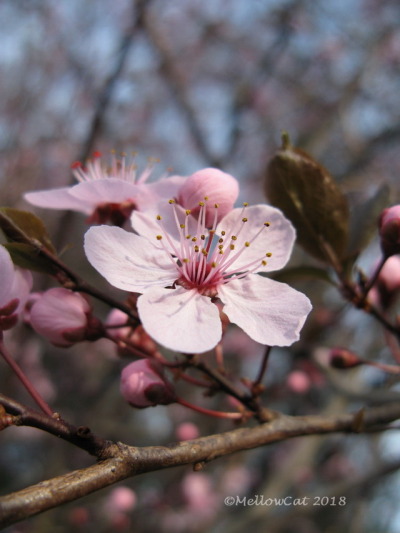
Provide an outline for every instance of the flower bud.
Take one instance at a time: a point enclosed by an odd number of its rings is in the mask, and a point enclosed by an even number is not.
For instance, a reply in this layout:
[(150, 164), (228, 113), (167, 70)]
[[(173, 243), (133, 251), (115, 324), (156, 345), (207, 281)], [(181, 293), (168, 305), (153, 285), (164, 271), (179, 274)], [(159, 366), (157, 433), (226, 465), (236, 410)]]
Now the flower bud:
[(175, 401), (175, 395), (172, 386), (163, 376), (163, 368), (155, 361), (147, 359), (140, 359), (130, 364), (122, 370), (120, 388), (121, 393), (125, 400), (134, 407), (141, 408), (158, 405), (167, 405)]
[(29, 322), (35, 331), (49, 340), (52, 344), (62, 347), (67, 347), (88, 338), (91, 307), (85, 298), (79, 294), (64, 288), (52, 288), (45, 292), (39, 297), (35, 294), (33, 304), (30, 308), (29, 313)]
[(390, 257), (386, 260), (384, 265), (379, 273), (377, 280), (369, 293), (368, 298), (370, 302), (385, 310), (389, 309), (398, 297), (400, 292), (400, 256), (395, 255)]
[(206, 219), (205, 223), (207, 227), (212, 227), (216, 216), (218, 222), (229, 212), (232, 210), (239, 193), (239, 188), (237, 180), (232, 176), (220, 170), (213, 168), (205, 168), (194, 173), (186, 179), (178, 194), (178, 203), (186, 209), (190, 209), (192, 215), (196, 216), (200, 211), (199, 202), (206, 202)]
[(381, 243), (381, 249), (386, 257), (400, 253), (400, 205), (396, 205), (384, 210), (381, 214), (379, 220), (379, 231)]
[(333, 348), (330, 353), (329, 357), (330, 365), (335, 368), (339, 369), (343, 369), (352, 368), (357, 366), (363, 364), (363, 361), (354, 353), (346, 349), (342, 348)]

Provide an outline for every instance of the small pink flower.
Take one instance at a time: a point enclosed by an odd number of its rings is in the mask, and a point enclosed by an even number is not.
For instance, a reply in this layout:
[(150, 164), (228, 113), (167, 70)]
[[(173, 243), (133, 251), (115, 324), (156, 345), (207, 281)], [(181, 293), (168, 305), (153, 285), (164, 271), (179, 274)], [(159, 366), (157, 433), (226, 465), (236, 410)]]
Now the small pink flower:
[(125, 400), (133, 406), (139, 408), (143, 408), (158, 405), (166, 405), (175, 402), (175, 395), (171, 385), (162, 374), (162, 368), (154, 360), (142, 359), (133, 362), (123, 369), (121, 375), (120, 391)]
[(75, 343), (88, 338), (89, 322), (91, 307), (85, 298), (79, 294), (64, 288), (52, 288), (42, 294), (38, 298), (37, 293), (34, 297), (33, 305), (30, 307), (28, 318), (31, 325), (36, 332), (42, 335), (50, 341), (54, 345), (62, 347), (68, 347)]
[(4, 247), (0, 245), (0, 273), (1, 277), (0, 282), (0, 331), (9, 329), (17, 323), (19, 313), (25, 304), (32, 287), (32, 276), (30, 272), (19, 268), (14, 265), (8, 252)]
[(400, 253), (400, 205), (396, 205), (386, 209), (381, 213), (379, 221), (379, 231), (381, 242), (381, 247), (383, 252), (386, 257)]
[(131, 222), (139, 235), (126, 232), (120, 228), (104, 226), (90, 228), (85, 237), (85, 251), (90, 262), (111, 284), (126, 291), (142, 293), (137, 302), (139, 315), (144, 328), (153, 339), (168, 348), (186, 353), (200, 353), (210, 350), (220, 342), (222, 334), (220, 306), (231, 322), (235, 323), (257, 342), (268, 345), (287, 346), (298, 340), (300, 330), (312, 306), (306, 296), (285, 284), (268, 279), (258, 274), (282, 268), (289, 259), (295, 238), (295, 232), (291, 224), (278, 209), (263, 205), (233, 209), (218, 223), (207, 229), (205, 221), (206, 206), (202, 206), (197, 220), (171, 200), (169, 204), (174, 216), (167, 217), (168, 228), (160, 215), (153, 219), (143, 213), (134, 212)]
[[(177, 200), (178, 204), (186, 209), (190, 209), (192, 215), (197, 217), (200, 211), (199, 203), (204, 201), (207, 197), (205, 223), (206, 227), (212, 227), (217, 213), (217, 222), (231, 211), (238, 197), (239, 191), (239, 186), (237, 180), (232, 176), (215, 168), (206, 168), (196, 172), (187, 178), (179, 190)], [(217, 210), (212, 207), (216, 204), (219, 206)]]
[(151, 164), (138, 178), (136, 164), (127, 164), (124, 154), (120, 159), (113, 155), (110, 167), (101, 164), (101, 155), (97, 152), (84, 168), (81, 163), (76, 163), (72, 166), (73, 174), (79, 183), (73, 186), (26, 193), (24, 197), (28, 202), (38, 207), (54, 209), (69, 209), (89, 215), (88, 223), (101, 223), (110, 222), (115, 225), (122, 226), (129, 218), (133, 210), (145, 209), (152, 205), (168, 191), (168, 195), (174, 195), (183, 182), (184, 178), (179, 176), (174, 176), (162, 179), (148, 185), (147, 180), (151, 173)]

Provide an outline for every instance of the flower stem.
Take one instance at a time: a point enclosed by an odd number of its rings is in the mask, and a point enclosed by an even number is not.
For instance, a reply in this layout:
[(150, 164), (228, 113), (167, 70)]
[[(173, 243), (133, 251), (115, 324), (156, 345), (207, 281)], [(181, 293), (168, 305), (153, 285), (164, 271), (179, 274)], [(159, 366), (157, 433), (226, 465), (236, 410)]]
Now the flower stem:
[(36, 403), (42, 410), (45, 414), (51, 417), (54, 415), (53, 411), (37, 391), (33, 385), (27, 377), (23, 372), (19, 366), (13, 359), (8, 352), (3, 342), (2, 337), (0, 340), (0, 354), (11, 368), (28, 392)]
[(206, 415), (211, 416), (218, 418), (230, 419), (239, 420), (243, 418), (243, 414), (238, 412), (224, 412), (216, 411), (201, 407), (190, 403), (183, 399), (178, 397), (176, 400), (176, 402), (182, 405), (195, 411)]

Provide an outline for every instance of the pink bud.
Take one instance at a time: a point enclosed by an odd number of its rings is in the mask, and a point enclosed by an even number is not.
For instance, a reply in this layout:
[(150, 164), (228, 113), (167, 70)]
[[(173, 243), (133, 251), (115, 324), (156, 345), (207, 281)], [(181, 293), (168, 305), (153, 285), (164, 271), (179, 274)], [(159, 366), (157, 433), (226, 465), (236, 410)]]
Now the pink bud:
[(178, 198), (178, 203), (186, 209), (190, 209), (192, 215), (196, 216), (200, 211), (199, 202), (205, 202), (206, 208), (206, 227), (212, 227), (216, 216), (217, 222), (223, 218), (226, 214), (232, 210), (239, 193), (239, 188), (237, 180), (233, 176), (214, 168), (206, 168), (196, 172), (187, 178), (179, 191)]
[(43, 293), (39, 299), (35, 294), (35, 300), (29, 312), (29, 320), (31, 325), (35, 331), (47, 338), (53, 345), (65, 347), (71, 346), (74, 342), (78, 342), (87, 338), (88, 328), (88, 323), (91, 309), (89, 304), (85, 298), (79, 294), (64, 288), (53, 288)]
[(369, 293), (368, 298), (370, 302), (385, 309), (389, 309), (396, 299), (400, 291), (400, 256), (395, 255), (388, 258), (385, 262), (379, 274), (376, 282)]
[(400, 253), (400, 205), (396, 205), (384, 210), (381, 214), (379, 220), (379, 231), (381, 242), (381, 249), (386, 257)]
[(143, 408), (158, 405), (166, 405), (175, 402), (175, 395), (172, 386), (163, 376), (162, 367), (155, 361), (147, 359), (140, 359), (130, 364), (122, 370), (120, 388), (121, 393), (125, 400), (133, 406), (139, 408)]
[(333, 348), (330, 353), (329, 360), (330, 358), (330, 365), (335, 368), (342, 369), (352, 368), (361, 364), (363, 364), (363, 362), (357, 355), (350, 351), (344, 348)]

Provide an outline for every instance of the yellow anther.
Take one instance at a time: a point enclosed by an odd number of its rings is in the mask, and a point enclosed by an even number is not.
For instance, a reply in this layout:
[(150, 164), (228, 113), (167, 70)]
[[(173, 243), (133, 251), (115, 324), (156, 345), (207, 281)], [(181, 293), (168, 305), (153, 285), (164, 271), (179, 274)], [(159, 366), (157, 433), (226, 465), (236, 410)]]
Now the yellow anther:
[(197, 245), (195, 245), (194, 250), (195, 252), (199, 252), (199, 246)]
[(267, 261), (263, 260), (262, 259), (261, 263), (264, 267), (265, 266), (267, 265)]
[(217, 241), (220, 243), (224, 242), (223, 241), (223, 239), (221, 238)]
[(218, 265), (217, 264), (216, 262), (212, 262), (211, 265), (212, 268), (214, 268)]
[(156, 218), (158, 221), (162, 220), (162, 217), (159, 215), (158, 214)]
[(224, 236), (225, 236), (226, 232), (225, 231), (221, 231), (221, 235)]
[(243, 202), (242, 206), (243, 205), (245, 207), (247, 207), (249, 205), (248, 202)]
[(180, 228), (184, 229), (185, 228), (185, 224), (180, 224)]
[(190, 215), (191, 211), (192, 210), (188, 209), (185, 211), (186, 215)]
[(175, 202), (175, 200), (174, 199), (170, 199), (169, 202), (169, 204), (174, 204)]
[(270, 225), (270, 223), (269, 222), (265, 222), (264, 225), (264, 226), (269, 227)]
[(192, 240), (192, 242), (196, 242), (197, 241), (197, 237), (193, 237)]
[(201, 201), (197, 204), (201, 207), (205, 205), (204, 202)]
[(243, 219), (242, 217), (242, 222), (247, 222), (248, 220), (245, 216)]
[(218, 208), (219, 206), (218, 202), (217, 204), (216, 202), (214, 205), (215, 208)]
[(202, 250), (201, 250), (203, 255), (206, 256), (208, 255), (208, 251), (207, 250), (203, 248)]
[(266, 252), (266, 257), (271, 257), (272, 255), (271, 251), (270, 253), (269, 251), (267, 254)]
[(158, 235), (156, 236), (157, 240), (161, 240), (162, 239), (162, 235)]
[(235, 249), (235, 245), (231, 244), (230, 247), (231, 250), (234, 250)]
[(232, 234), (231, 240), (236, 241), (237, 240), (237, 236), (233, 235)]
[(224, 252), (225, 251), (221, 250), (220, 249), (219, 254), (223, 254)]
[(185, 258), (181, 260), (183, 261), (181, 262), (185, 263), (189, 263), (189, 259), (187, 258)]
[(205, 196), (204, 199), (206, 201), (208, 201), (209, 197), (207, 196)]
[(247, 241), (244, 243), (246, 247), (249, 247), (250, 246), (250, 242)]
[(222, 250), (223, 249), (223, 245), (221, 244), (222, 245), (218, 245), (218, 249)]
[(201, 235), (200, 239), (201, 237), (201, 240), (205, 240), (205, 235)]

